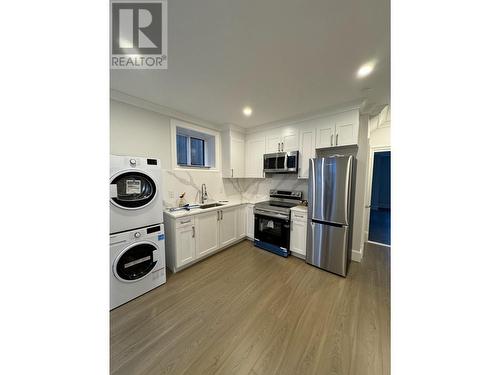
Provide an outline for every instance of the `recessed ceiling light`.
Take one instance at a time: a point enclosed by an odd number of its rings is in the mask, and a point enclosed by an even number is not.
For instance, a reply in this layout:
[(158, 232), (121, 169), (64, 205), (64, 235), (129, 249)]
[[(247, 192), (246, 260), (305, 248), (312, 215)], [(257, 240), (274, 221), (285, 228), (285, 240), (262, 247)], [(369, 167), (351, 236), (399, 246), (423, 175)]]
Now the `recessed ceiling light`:
[(358, 70), (357, 74), (358, 78), (363, 78), (371, 74), (374, 68), (375, 64), (374, 62), (368, 62), (360, 67)]
[(252, 115), (252, 108), (248, 106), (247, 106), (243, 108), (243, 114), (248, 117)]

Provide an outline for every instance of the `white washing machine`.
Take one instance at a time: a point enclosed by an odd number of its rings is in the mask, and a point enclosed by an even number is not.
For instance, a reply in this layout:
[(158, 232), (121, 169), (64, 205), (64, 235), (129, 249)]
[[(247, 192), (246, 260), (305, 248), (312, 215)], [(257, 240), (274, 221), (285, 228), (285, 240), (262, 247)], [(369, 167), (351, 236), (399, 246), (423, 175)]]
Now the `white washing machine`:
[(165, 283), (166, 282), (165, 265), (165, 238), (163, 224), (143, 228), (111, 235), (110, 236), (110, 264), (111, 268), (110, 277), (110, 309), (117, 307)]
[(110, 160), (110, 233), (115, 233), (142, 227), (163, 222), (163, 202), (161, 188), (162, 174), (160, 160), (151, 158), (126, 156), (111, 155)]

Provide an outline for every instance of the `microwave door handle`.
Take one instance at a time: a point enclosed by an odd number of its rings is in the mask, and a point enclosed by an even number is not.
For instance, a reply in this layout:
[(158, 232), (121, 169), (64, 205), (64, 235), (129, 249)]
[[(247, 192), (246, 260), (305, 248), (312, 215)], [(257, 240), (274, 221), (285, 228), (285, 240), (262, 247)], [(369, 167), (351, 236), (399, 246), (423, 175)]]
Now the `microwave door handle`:
[(287, 158), (288, 160), (288, 154), (285, 154), (284, 165), (284, 169), (287, 170), (288, 168), (288, 163)]

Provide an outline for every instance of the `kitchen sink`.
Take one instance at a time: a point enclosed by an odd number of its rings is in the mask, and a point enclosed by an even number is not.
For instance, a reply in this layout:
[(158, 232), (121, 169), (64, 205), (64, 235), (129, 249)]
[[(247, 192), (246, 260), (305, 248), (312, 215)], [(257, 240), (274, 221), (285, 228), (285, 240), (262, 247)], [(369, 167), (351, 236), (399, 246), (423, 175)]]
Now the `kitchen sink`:
[(213, 203), (209, 204), (202, 205), (198, 208), (205, 209), (211, 208), (215, 207), (224, 206), (224, 204), (220, 203)]

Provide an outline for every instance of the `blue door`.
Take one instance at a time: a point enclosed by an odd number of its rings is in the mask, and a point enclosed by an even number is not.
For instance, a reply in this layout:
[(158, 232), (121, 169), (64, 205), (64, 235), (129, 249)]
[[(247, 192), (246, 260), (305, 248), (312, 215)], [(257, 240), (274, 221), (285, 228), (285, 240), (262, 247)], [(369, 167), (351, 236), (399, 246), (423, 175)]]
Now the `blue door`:
[(374, 242), (390, 245), (391, 200), (391, 155), (390, 151), (380, 151), (374, 153), (372, 185), (370, 213), (369, 230), (368, 240)]

